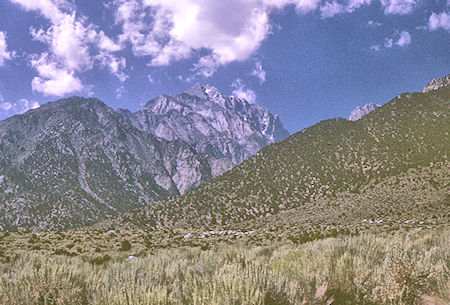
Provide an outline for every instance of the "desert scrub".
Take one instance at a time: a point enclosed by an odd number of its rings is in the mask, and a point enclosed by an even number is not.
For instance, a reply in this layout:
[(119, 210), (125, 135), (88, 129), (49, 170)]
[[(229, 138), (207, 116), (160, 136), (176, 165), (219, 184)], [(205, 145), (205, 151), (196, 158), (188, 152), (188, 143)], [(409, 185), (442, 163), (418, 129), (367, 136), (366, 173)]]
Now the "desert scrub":
[(289, 251), (272, 260), (271, 267), (310, 289), (310, 296), (324, 284), (327, 288), (327, 295), (335, 299), (340, 298), (339, 304), (416, 304), (423, 295), (433, 295), (449, 300), (448, 281), (448, 264), (450, 257), (448, 246), (450, 242), (449, 230), (440, 233), (425, 233), (417, 231), (408, 233), (385, 234), (380, 236), (366, 234), (356, 237), (346, 237), (327, 239), (305, 244), (299, 249)]
[[(288, 242), (261, 247), (235, 245), (216, 247), (202, 251), (199, 247), (193, 248), (160, 249), (139, 258), (130, 258), (123, 252), (109, 252), (110, 258), (99, 264), (93, 263), (99, 254), (85, 254), (74, 257), (44, 254), (40, 252), (22, 252), (16, 260), (0, 265), (0, 299), (6, 304), (170, 304), (276, 304), (280, 305), (313, 304), (420, 304), (420, 298), (425, 295), (445, 302), (449, 300), (448, 289), (449, 229), (436, 231), (419, 230), (402, 233), (377, 235), (363, 234), (359, 236), (331, 238), (297, 245)], [(88, 255), (94, 255), (90, 260)]]

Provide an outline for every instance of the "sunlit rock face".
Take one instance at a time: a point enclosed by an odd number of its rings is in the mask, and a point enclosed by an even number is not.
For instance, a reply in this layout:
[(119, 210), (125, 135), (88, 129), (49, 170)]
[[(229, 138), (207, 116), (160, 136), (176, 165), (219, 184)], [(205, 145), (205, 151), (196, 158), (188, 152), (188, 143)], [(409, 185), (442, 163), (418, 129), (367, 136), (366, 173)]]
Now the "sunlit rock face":
[(214, 86), (196, 84), (184, 93), (176, 95), (162, 95), (148, 102), (143, 109), (135, 113), (128, 113), (128, 118), (138, 129), (150, 132), (159, 137), (169, 140), (181, 140), (191, 145), (196, 150), (207, 155), (215, 176), (242, 162), (269, 144), (281, 141), (289, 135), (288, 131), (284, 128), (278, 116), (271, 113), (261, 105), (249, 103), (245, 100), (230, 96), (225, 96)]
[(433, 79), (432, 81), (425, 86), (422, 92), (425, 93), (430, 91), (437, 90), (445, 86), (449, 86), (450, 82), (450, 74), (446, 76), (447, 77)]

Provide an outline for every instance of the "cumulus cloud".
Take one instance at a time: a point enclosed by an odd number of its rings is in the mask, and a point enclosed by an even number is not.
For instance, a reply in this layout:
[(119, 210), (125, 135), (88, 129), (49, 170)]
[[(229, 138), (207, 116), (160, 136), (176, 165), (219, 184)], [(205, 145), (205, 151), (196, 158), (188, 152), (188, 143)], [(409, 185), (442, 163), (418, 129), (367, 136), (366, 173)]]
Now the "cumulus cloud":
[(96, 56), (96, 58), (99, 62), (101, 66), (107, 68), (110, 72), (111, 73), (118, 78), (120, 82), (124, 82), (130, 77), (122, 71), (126, 66), (126, 59), (123, 57), (118, 57), (106, 52), (101, 52), (100, 54)]
[(321, 0), (264, 0), (263, 3), (270, 8), (281, 9), (289, 5), (293, 5), (299, 13), (306, 13), (314, 10), (318, 8), (320, 4)]
[(254, 76), (259, 79), (260, 84), (264, 83), (266, 80), (266, 71), (263, 69), (262, 64), (260, 61), (257, 61), (255, 64), (255, 66), (251, 73), (252, 76)]
[[(188, 59), (196, 59), (193, 66), (194, 76), (210, 77), (221, 67), (232, 62), (249, 60), (253, 56), (267, 37), (272, 33), (272, 25), (269, 16), (273, 11), (282, 10), (289, 6), (294, 7), (299, 14), (320, 10), (321, 18), (329, 18), (342, 13), (351, 13), (362, 6), (371, 4), (371, 0), (234, 0), (222, 1), (200, 0), (109, 0), (105, 7), (113, 12), (115, 24), (122, 30), (115, 39), (108, 37), (98, 26), (88, 22), (87, 18), (79, 14), (73, 0), (9, 0), (27, 11), (37, 12), (50, 21), (50, 26), (45, 28), (31, 28), (30, 33), (33, 39), (47, 45), (48, 49), (44, 54), (31, 57), (31, 64), (38, 74), (33, 80), (32, 85), (33, 90), (48, 95), (62, 95), (87, 89), (81, 80), (81, 74), (96, 67), (104, 68), (117, 78), (122, 83), (128, 79), (126, 58), (116, 54), (130, 46), (134, 57), (148, 57), (148, 66), (167, 66), (175, 62)], [(408, 14), (414, 9), (417, 0), (380, 0), (386, 14)], [(444, 27), (447, 16), (435, 15), (430, 16), (429, 27), (434, 28)], [(266, 74), (259, 61), (250, 73), (262, 82), (266, 80)], [(395, 43), (399, 46), (409, 44), (405, 37)], [(386, 47), (393, 47), (395, 40), (388, 38)], [(367, 27), (380, 26), (379, 22), (369, 21)], [(0, 66), (2, 63), (2, 44), (0, 36)], [(225, 17), (223, 12), (233, 12)], [(383, 47), (383, 43), (379, 43), (378, 50)]]
[(450, 14), (446, 12), (442, 12), (438, 14), (437, 14), (433, 12), (428, 21), (428, 29), (433, 31), (441, 28), (445, 30), (450, 31)]
[(12, 102), (4, 101), (4, 99), (0, 94), (0, 117), (4, 118), (15, 114), (21, 114), (31, 109), (36, 109), (40, 107), (39, 103), (36, 101), (30, 101), (26, 99), (21, 99), (15, 102)]
[(10, 60), (12, 56), (11, 52), (8, 52), (8, 49), (6, 39), (6, 35), (5, 33), (0, 31), (0, 66), (3, 66), (5, 61), (6, 60)]
[[(41, 28), (37, 29), (32, 27), (30, 31), (33, 40), (41, 42), (48, 46), (48, 50), (40, 56), (32, 56), (31, 64), (39, 74), (32, 81), (33, 90), (44, 94), (60, 96), (81, 90), (84, 86), (77, 75), (93, 68), (94, 64), (98, 63), (102, 66), (107, 67), (110, 72), (118, 77), (123, 82), (128, 77), (120, 70), (125, 68), (126, 62), (111, 54), (122, 49), (121, 45), (115, 42), (96, 26), (87, 22), (87, 17), (77, 16), (75, 4), (65, 0), (9, 0), (19, 5), (27, 11), (38, 12), (52, 24), (46, 29)], [(108, 59), (108, 64), (104, 63)]]
[(384, 13), (386, 14), (390, 14), (405, 15), (411, 13), (416, 6), (417, 5), (416, 0), (380, 0), (381, 3), (384, 8)]
[(345, 13), (351, 13), (363, 5), (369, 5), (371, 2), (371, 0), (350, 0), (345, 3), (339, 3), (335, 0), (331, 2), (327, 2), (320, 7), (321, 14), (321, 18), (329, 18), (333, 17), (338, 14)]
[(50, 20), (54, 23), (57, 23), (59, 19), (64, 18), (64, 15), (61, 9), (68, 10), (72, 10), (74, 9), (73, 5), (69, 2), (64, 0), (9, 0), (14, 3), (21, 5), (25, 10), (30, 11), (38, 11), (46, 18)]
[(62, 96), (66, 94), (83, 90), (83, 86), (81, 80), (70, 71), (63, 67), (58, 66), (58, 63), (50, 59), (48, 53), (44, 53), (40, 56), (36, 56), (31, 60), (31, 64), (37, 71), (39, 76), (34, 77), (32, 81), (32, 87), (33, 91), (39, 92), (45, 95)]
[(393, 48), (394, 46), (403, 47), (411, 43), (412, 39), (410, 33), (406, 31), (402, 31), (401, 33), (397, 32), (391, 37), (386, 37), (383, 44), (381, 45), (373, 45), (368, 49), (375, 51), (380, 51), (383, 47), (387, 49)]
[[(221, 1), (199, 0), (114, 0), (113, 4), (116, 24), (121, 25), (122, 33), (119, 37), (120, 43), (130, 43), (135, 56), (149, 56), (150, 66), (165, 66), (177, 61), (190, 58), (200, 54), (198, 61), (194, 66), (195, 73), (208, 77), (214, 74), (218, 67), (236, 61), (244, 61), (251, 57), (265, 39), (272, 32), (269, 17), (270, 12), (290, 5), (294, 6), (299, 13), (304, 13), (314, 10), (319, 6), (320, 0), (237, 0)], [(234, 12), (224, 18), (224, 12)]]
[(396, 43), (396, 45), (402, 47), (407, 45), (411, 43), (411, 37), (409, 33), (410, 32), (404, 31), (403, 30), (400, 34), (400, 36)]
[(232, 93), (232, 94), (238, 98), (243, 99), (250, 103), (255, 103), (256, 101), (256, 95), (254, 91), (246, 87), (243, 82), (242, 79), (237, 79), (231, 84), (234, 89)]
[(328, 18), (333, 17), (337, 14), (343, 13), (345, 10), (343, 5), (338, 3), (335, 1), (331, 2), (328, 2), (324, 4), (324, 5), (320, 7), (321, 14), (321, 18)]

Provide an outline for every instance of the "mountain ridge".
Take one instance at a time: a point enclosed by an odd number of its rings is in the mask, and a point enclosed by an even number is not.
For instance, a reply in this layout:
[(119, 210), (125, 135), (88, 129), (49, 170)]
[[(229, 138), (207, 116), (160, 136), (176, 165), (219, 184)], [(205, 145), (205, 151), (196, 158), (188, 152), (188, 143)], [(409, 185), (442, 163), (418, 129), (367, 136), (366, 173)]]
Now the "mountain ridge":
[(444, 87), (437, 90), (424, 93), (402, 93), (388, 103), (357, 121), (348, 121), (344, 119), (332, 119), (323, 121), (291, 136), (282, 142), (269, 145), (248, 160), (221, 176), (181, 196), (169, 198), (131, 214), (125, 214), (113, 220), (113, 224), (142, 228), (173, 226), (190, 227), (221, 226), (269, 216), (290, 208), (299, 208), (304, 204), (326, 198), (331, 198), (342, 192), (359, 192), (369, 183), (383, 180), (400, 175), (410, 169), (442, 161), (448, 168), (447, 158), (448, 148), (448, 104), (450, 100), (450, 87)]
[[(97, 99), (88, 99), (73, 97), (44, 105), (40, 108), (0, 122), (0, 162), (2, 170), (2, 179), (0, 196), (2, 221), (2, 229), (17, 227), (37, 226), (43, 229), (57, 229), (66, 227), (65, 222), (82, 225), (106, 216), (116, 214), (140, 206), (147, 205), (163, 197), (185, 191), (212, 178), (210, 169), (206, 158), (181, 141), (168, 141), (136, 129), (129, 121)], [(52, 219), (40, 224), (42, 219)]]
[(168, 140), (179, 139), (192, 145), (198, 151), (204, 153), (215, 160), (221, 160), (223, 164), (227, 158), (230, 162), (228, 169), (242, 162), (265, 146), (282, 140), (290, 134), (284, 128), (278, 116), (272, 114), (263, 106), (256, 104), (251, 104), (242, 99), (225, 96), (216, 88), (210, 85), (196, 84), (185, 92), (174, 95), (161, 95), (147, 102), (142, 109), (134, 113), (125, 111), (128, 118), (138, 129), (150, 132)]
[[(78, 227), (140, 207), (148, 205), (167, 196), (183, 193), (223, 173), (232, 167), (231, 155), (218, 157), (197, 150), (195, 139), (190, 144), (179, 137), (163, 138), (144, 128), (140, 129), (133, 124), (133, 114), (126, 110), (114, 110), (96, 98), (83, 98), (75, 96), (47, 103), (36, 109), (0, 121), (0, 230), (57, 230)], [(267, 145), (265, 141), (259, 141), (265, 136), (259, 133), (259, 137), (242, 139), (244, 144), (258, 148)], [(234, 141), (226, 138), (231, 132), (222, 136), (220, 140), (225, 143)], [(181, 98), (189, 97), (185, 103), (193, 100), (193, 96), (182, 93)], [(177, 130), (184, 130), (180, 124)], [(225, 111), (221, 107), (219, 113)], [(209, 102), (203, 99), (201, 103)]]

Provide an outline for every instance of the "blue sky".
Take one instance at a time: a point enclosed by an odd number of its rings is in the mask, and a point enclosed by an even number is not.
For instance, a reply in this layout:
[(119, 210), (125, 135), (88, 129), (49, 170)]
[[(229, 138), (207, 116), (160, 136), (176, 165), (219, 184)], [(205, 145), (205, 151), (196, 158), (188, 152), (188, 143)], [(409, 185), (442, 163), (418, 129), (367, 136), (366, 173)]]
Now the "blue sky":
[(223, 1), (199, 0), (0, 0), (0, 119), (60, 98), (74, 95), (98, 97), (110, 106), (137, 110), (147, 101), (158, 95), (183, 92), (197, 82), (214, 85), (226, 95), (232, 94), (263, 105), (279, 115), (289, 132), (295, 132), (324, 119), (335, 117), (347, 117), (355, 106), (370, 103), (384, 104), (400, 92), (419, 91), (429, 80), (450, 74), (450, 0), (231, 0)]

